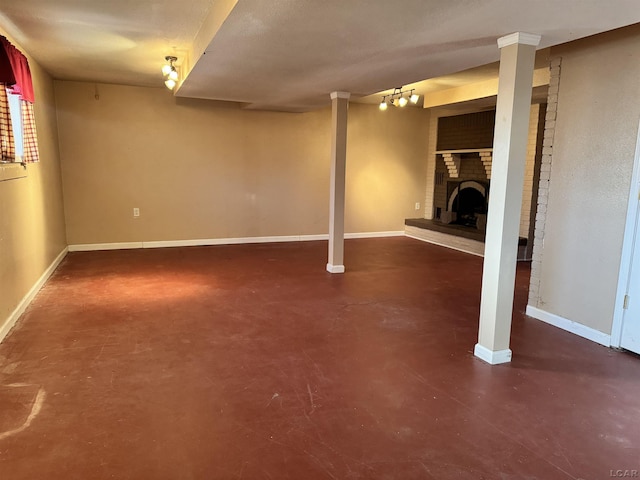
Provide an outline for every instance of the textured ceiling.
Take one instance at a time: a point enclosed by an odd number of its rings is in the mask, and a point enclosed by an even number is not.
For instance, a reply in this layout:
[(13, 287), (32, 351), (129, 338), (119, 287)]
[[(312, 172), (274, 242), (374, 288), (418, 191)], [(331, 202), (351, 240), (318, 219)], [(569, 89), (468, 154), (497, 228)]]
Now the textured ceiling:
[(407, 0), (385, 1), (357, 0), (240, 0), (211, 41), (177, 95), (242, 102), (249, 108), (305, 111), (328, 103), (328, 93), (335, 90), (347, 91), (358, 97), (397, 86), (445, 75), (497, 61), (499, 57), (496, 39), (518, 30), (542, 35), (541, 48), (554, 45), (640, 21), (640, 11), (637, 0), (600, 1), (588, 0)]
[(0, 0), (0, 25), (48, 71), (57, 79), (78, 80), (145, 86), (162, 86), (161, 70), (166, 55), (173, 54), (183, 57), (189, 49), (211, 5), (210, 0)]
[(454, 74), (499, 60), (496, 38), (517, 31), (541, 34), (543, 48), (634, 23), (640, 22), (638, 0), (394, 0), (85, 0), (0, 0), (0, 25), (56, 78), (148, 86), (162, 86), (160, 70), (165, 54), (177, 55), (185, 78), (176, 94), (185, 97), (203, 98), (242, 103), (245, 108), (304, 111), (328, 105), (331, 90), (349, 91), (356, 100), (389, 88), (414, 83), (425, 90), (444, 89), (494, 76), (495, 66)]

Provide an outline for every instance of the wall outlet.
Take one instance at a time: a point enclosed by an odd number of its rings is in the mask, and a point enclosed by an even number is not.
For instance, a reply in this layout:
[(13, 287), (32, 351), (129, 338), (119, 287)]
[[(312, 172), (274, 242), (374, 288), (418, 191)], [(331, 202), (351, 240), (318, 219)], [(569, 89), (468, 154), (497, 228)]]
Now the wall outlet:
[(420, 206), (421, 206), (419, 202), (416, 202), (415, 205), (415, 210), (420, 210)]
[(136, 207), (134, 207), (133, 210), (133, 217), (139, 217), (140, 215), (140, 209)]

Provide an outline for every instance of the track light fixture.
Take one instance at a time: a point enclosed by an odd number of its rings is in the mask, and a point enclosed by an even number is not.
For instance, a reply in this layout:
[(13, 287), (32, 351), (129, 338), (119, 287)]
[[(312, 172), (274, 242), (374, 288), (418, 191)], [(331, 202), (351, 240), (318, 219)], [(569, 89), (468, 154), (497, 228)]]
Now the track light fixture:
[(179, 76), (176, 68), (174, 64), (177, 60), (177, 57), (173, 56), (166, 56), (165, 59), (167, 63), (162, 68), (162, 72), (165, 77), (165, 86), (171, 90), (176, 86)]
[(400, 107), (404, 107), (410, 102), (415, 105), (419, 100), (419, 95), (414, 93), (415, 89), (406, 90), (402, 90), (402, 87), (395, 87), (393, 93), (386, 95), (382, 95), (382, 100), (378, 108), (383, 111), (387, 109), (389, 105)]

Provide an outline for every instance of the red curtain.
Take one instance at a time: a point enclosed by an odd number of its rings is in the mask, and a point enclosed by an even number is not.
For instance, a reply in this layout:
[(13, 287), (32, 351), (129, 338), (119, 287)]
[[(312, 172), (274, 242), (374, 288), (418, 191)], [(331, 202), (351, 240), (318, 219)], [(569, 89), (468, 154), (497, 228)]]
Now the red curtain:
[(34, 114), (34, 92), (31, 74), (27, 58), (4, 37), (0, 35), (0, 158), (5, 161), (16, 161), (14, 138), (9, 105), (7, 99), (7, 94), (20, 95), (21, 112), (18, 112), (22, 121), (22, 141), (23, 153), (21, 161), (25, 163), (39, 162), (39, 155), (37, 142), (36, 125)]
[[(9, 84), (13, 94), (19, 94), (21, 99), (33, 103), (35, 99), (30, 69), (26, 57), (4, 37), (0, 35), (0, 43), (4, 51), (4, 55), (0, 55), (0, 81)], [(8, 60), (14, 78), (14, 82), (2, 80), (2, 78), (7, 78), (9, 74), (6, 68), (6, 64), (2, 64)]]
[(39, 162), (39, 154), (37, 137), (33, 103), (21, 99), (21, 111), (23, 127), (23, 163), (32, 163)]
[(16, 82), (12, 67), (5, 49), (0, 47), (0, 83), (8, 85), (14, 85)]

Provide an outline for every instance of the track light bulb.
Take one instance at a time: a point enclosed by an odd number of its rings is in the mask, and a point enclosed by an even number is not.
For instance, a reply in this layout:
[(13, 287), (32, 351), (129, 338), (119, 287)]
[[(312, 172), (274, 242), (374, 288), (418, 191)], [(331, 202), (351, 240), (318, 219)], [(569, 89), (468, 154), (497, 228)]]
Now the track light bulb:
[(173, 56), (166, 56), (164, 61), (168, 62), (162, 68), (162, 72), (165, 78), (165, 85), (168, 89), (173, 90), (176, 85), (179, 78), (178, 73), (173, 63), (177, 61), (177, 57)]
[(392, 93), (388, 93), (382, 96), (382, 100), (378, 108), (382, 111), (386, 110), (389, 106), (393, 106), (402, 108), (407, 106), (410, 102), (413, 104), (417, 104), (420, 99), (420, 94), (414, 93), (416, 89), (411, 89), (403, 90), (402, 87), (395, 87)]

